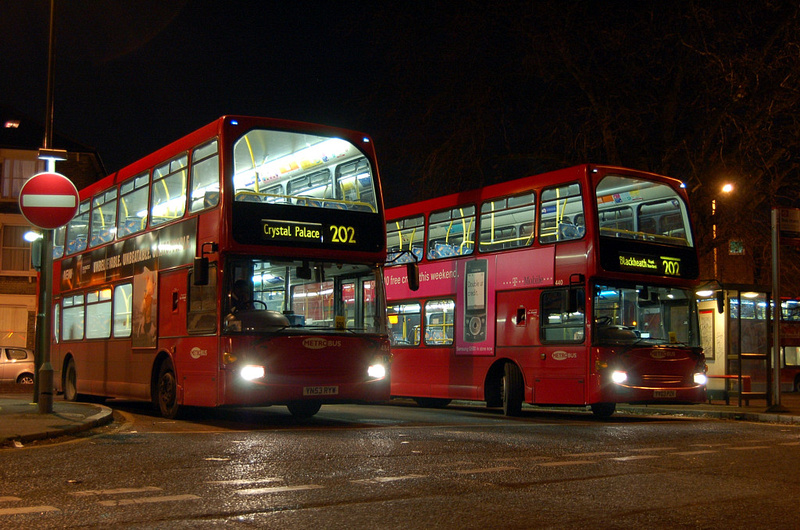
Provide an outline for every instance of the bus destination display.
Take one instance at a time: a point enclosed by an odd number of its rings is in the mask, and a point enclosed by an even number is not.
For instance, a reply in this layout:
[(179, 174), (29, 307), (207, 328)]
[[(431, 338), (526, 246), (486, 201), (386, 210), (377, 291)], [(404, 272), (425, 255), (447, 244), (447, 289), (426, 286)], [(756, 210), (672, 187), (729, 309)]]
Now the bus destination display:
[(351, 226), (327, 224), (312, 222), (308, 222), (261, 219), (261, 240), (267, 242), (291, 242), (324, 243), (355, 245), (358, 241), (355, 227)]
[(639, 273), (679, 277), (681, 276), (681, 258), (662, 256), (654, 256), (630, 253), (619, 252), (619, 262), (620, 270), (625, 270)]

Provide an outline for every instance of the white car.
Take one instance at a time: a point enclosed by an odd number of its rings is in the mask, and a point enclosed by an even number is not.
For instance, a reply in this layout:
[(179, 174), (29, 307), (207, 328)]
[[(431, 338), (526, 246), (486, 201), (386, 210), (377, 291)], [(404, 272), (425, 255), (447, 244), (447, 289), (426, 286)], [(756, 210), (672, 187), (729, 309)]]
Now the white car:
[(0, 383), (7, 383), (30, 384), (34, 384), (34, 353), (29, 349), (20, 347), (6, 346), (0, 346)]

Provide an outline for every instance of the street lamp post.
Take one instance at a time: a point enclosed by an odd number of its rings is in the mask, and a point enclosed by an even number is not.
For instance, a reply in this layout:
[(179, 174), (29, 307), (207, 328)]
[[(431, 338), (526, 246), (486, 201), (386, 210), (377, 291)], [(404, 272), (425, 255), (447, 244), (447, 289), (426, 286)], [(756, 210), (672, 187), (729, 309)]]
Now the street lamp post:
[[(716, 197), (711, 200), (712, 225), (713, 255), (714, 279), (719, 281), (718, 252), (717, 229), (717, 200)], [(730, 194), (734, 189), (733, 185), (729, 183), (724, 183), (720, 189), (723, 194)]]

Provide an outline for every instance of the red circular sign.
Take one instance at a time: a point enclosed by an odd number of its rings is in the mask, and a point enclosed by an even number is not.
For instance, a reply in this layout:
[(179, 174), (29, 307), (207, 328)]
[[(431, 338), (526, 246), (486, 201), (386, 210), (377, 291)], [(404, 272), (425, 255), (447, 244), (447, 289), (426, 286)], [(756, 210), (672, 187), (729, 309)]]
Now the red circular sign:
[(33, 225), (42, 229), (54, 229), (65, 225), (72, 219), (78, 209), (79, 201), (78, 191), (72, 181), (62, 174), (45, 172), (34, 175), (22, 186), (19, 196), (19, 204), (22, 215)]

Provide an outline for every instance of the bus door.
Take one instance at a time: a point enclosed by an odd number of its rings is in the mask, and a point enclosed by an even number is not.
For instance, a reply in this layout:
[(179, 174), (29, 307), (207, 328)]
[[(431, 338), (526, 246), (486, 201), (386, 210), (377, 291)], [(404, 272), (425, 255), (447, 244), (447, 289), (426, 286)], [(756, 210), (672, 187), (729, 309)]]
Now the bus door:
[[(187, 329), (187, 313), (190, 309), (189, 303), (197, 305), (198, 301), (190, 301), (188, 291), (190, 278), (189, 269), (181, 269), (160, 274), (159, 281), (158, 311), (159, 323), (159, 350), (171, 351), (179, 387), (179, 391), (183, 396), (182, 401), (183, 405), (200, 406), (217, 406), (217, 373), (216, 355), (217, 345), (216, 335), (206, 336), (198, 336), (190, 335)], [(216, 276), (216, 272), (212, 271), (208, 277)]]
[[(535, 403), (584, 404), (585, 399), (588, 353), (585, 342), (586, 326), (584, 303), (570, 313), (568, 307), (569, 289), (550, 289), (541, 291), (539, 307), (539, 340), (540, 344), (536, 358), (538, 369), (533, 382)], [(585, 293), (580, 290), (577, 300), (585, 300)]]

